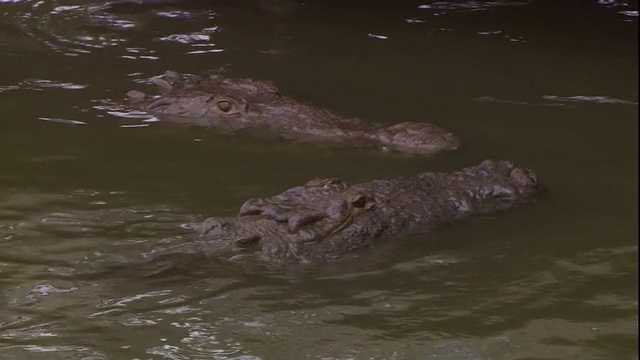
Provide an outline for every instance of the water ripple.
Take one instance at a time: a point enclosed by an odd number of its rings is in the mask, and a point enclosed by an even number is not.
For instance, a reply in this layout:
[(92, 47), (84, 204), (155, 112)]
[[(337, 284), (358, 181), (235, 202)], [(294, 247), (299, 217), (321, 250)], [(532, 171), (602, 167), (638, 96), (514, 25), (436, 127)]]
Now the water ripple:
[[(56, 2), (49, 2), (39, 1), (37, 2), (24, 2), (31, 5), (30, 9), (16, 14), (15, 19), (18, 27), (31, 38), (52, 50), (68, 56), (76, 56), (89, 53), (93, 50), (116, 46), (127, 40), (116, 35), (113, 31), (134, 27), (132, 23), (123, 21), (100, 13), (106, 7), (102, 3), (83, 5), (57, 6)], [(99, 28), (110, 31), (95, 32)], [(101, 14), (98, 16), (92, 16), (95, 14)]]
[(593, 103), (602, 104), (615, 104), (634, 105), (638, 105), (638, 103), (634, 101), (619, 99), (606, 96), (585, 96), (581, 95), (571, 96), (565, 96), (545, 95), (541, 98), (548, 100), (563, 102)]
[(61, 82), (52, 80), (44, 79), (26, 79), (14, 85), (0, 86), (0, 92), (18, 90), (34, 90), (39, 91), (50, 88), (54, 88), (68, 90), (78, 90), (85, 89), (88, 85), (79, 84), (68, 82)]
[[(118, 192), (107, 193), (85, 190), (77, 190), (70, 193), (57, 195), (18, 191), (0, 193), (0, 243), (22, 243), (21, 247), (5, 247), (0, 258), (14, 264), (47, 264), (65, 267), (80, 261), (79, 254), (85, 254), (94, 261), (110, 252), (109, 247), (131, 245), (178, 235), (183, 232), (192, 230), (189, 224), (194, 221), (193, 216), (183, 214), (177, 209), (165, 206), (134, 207), (124, 206), (128, 195)], [(39, 239), (37, 244), (31, 244), (31, 239)], [(104, 242), (99, 244), (101, 238)]]
[[(80, 0), (62, 5), (57, 1), (46, 1), (29, 0), (13, 2), (11, 21), (19, 31), (32, 41), (35, 47), (43, 47), (66, 56), (78, 56), (109, 48), (120, 48), (123, 53), (119, 56), (126, 59), (159, 60), (156, 50), (134, 46), (136, 34), (146, 30), (147, 26), (158, 20), (175, 24), (175, 21), (182, 21), (176, 26), (166, 24), (159, 27), (161, 29), (190, 26), (191, 22), (185, 20), (206, 22), (207, 26), (198, 30), (183, 34), (171, 34), (159, 37), (160, 41), (203, 46), (215, 47), (211, 40), (211, 35), (220, 29), (216, 26), (211, 26), (211, 21), (218, 16), (212, 10), (200, 9), (179, 10), (171, 8), (175, 5), (171, 2), (149, 2), (137, 4), (129, 1), (87, 3)], [(188, 53), (219, 52), (220, 48), (206, 50), (193, 50)], [(137, 5), (142, 9), (134, 9)]]
[(10, 353), (16, 355), (16, 358), (22, 358), (27, 359), (36, 354), (42, 354), (36, 356), (45, 356), (49, 358), (55, 354), (68, 354), (70, 357), (95, 360), (109, 359), (109, 357), (96, 350), (80, 346), (64, 346), (56, 345), (52, 346), (34, 345), (10, 345), (6, 346), (0, 346), (0, 350), (10, 351)]
[(475, 1), (460, 1), (456, 2), (450, 1), (437, 1), (418, 6), (419, 9), (424, 9), (433, 11), (437, 14), (441, 14), (447, 11), (486, 11), (497, 7), (514, 6), (526, 5), (530, 1)]
[(540, 98), (551, 102), (532, 102), (521, 100), (499, 99), (489, 96), (484, 96), (473, 98), (473, 101), (478, 102), (490, 102), (503, 104), (516, 105), (539, 106), (567, 106), (571, 104), (602, 104), (625, 105), (638, 105), (638, 103), (634, 101), (615, 98), (607, 96), (582, 96), (584, 95), (568, 96), (544, 95)]

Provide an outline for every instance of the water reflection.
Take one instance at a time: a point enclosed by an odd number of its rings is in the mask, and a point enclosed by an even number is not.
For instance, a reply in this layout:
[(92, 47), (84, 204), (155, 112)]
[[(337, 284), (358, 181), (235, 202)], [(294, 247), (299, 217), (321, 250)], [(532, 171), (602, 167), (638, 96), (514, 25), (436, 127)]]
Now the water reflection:
[(615, 104), (634, 105), (638, 105), (638, 102), (633, 101), (618, 99), (606, 96), (585, 96), (581, 95), (571, 96), (566, 96), (544, 95), (543, 99), (562, 102), (572, 102), (585, 103), (608, 104)]
[(434, 15), (440, 15), (444, 14), (448, 11), (487, 11), (497, 7), (514, 6), (526, 5), (531, 1), (468, 1), (458, 2), (438, 1), (434, 1), (427, 4), (419, 5), (417, 9), (424, 9), (432, 11)]
[(569, 106), (572, 104), (607, 104), (630, 105), (638, 105), (638, 103), (634, 101), (619, 99), (606, 96), (586, 96), (582, 95), (568, 96), (544, 95), (540, 98), (551, 102), (531, 102), (520, 100), (498, 99), (488, 96), (483, 96), (472, 99), (477, 102), (493, 102), (503, 104), (537, 106), (549, 106), (556, 107)]
[(0, 92), (16, 90), (35, 90), (40, 91), (45, 89), (56, 88), (67, 90), (81, 90), (87, 87), (86, 85), (78, 84), (67, 82), (63, 82), (55, 81), (44, 79), (27, 79), (22, 81), (15, 85), (8, 85), (0, 86)]
[[(89, 28), (93, 27), (100, 27), (106, 30), (118, 30), (130, 28), (135, 26), (132, 22), (107, 16), (99, 13), (106, 7), (102, 4), (88, 4), (69, 6), (57, 6), (56, 2), (31, 1), (20, 3), (22, 9), (18, 9), (13, 17), (19, 29), (29, 37), (35, 41), (43, 44), (50, 49), (65, 55), (74, 56), (89, 53), (94, 49), (99, 49), (116, 46), (126, 41), (112, 32), (93, 33)], [(29, 5), (28, 9), (22, 10)]]

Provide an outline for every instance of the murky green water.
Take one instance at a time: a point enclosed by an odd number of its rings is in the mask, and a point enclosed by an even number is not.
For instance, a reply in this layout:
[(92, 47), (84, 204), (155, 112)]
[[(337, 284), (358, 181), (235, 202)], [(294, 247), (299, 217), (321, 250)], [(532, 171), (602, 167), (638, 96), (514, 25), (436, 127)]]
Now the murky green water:
[[(174, 4), (114, 5), (77, 0), (0, 2), (0, 359), (638, 359), (638, 27), (636, 2), (416, 1), (185, 1)], [(534, 170), (550, 190), (535, 204), (442, 227), (430, 233), (411, 235), (362, 253), (353, 261), (267, 273), (194, 263), (157, 273), (152, 269), (104, 270), (160, 246), (188, 239), (194, 224), (208, 216), (233, 215), (246, 198), (275, 194), (315, 177), (340, 177), (352, 183), (429, 171), (453, 171), (488, 158), (513, 160)], [(346, 114), (381, 123), (429, 121), (458, 134), (465, 146), (459, 151), (431, 158), (224, 136), (209, 130), (110, 115), (107, 104), (121, 100), (133, 81), (172, 69), (192, 73), (224, 68), (229, 76), (270, 79), (286, 94)]]

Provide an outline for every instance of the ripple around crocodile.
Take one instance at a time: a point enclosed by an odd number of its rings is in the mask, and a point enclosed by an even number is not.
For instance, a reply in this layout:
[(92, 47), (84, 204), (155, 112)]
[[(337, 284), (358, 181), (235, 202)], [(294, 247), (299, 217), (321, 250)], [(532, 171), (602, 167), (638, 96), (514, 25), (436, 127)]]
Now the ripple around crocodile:
[(380, 239), (397, 236), (417, 227), (431, 227), (475, 213), (486, 213), (508, 208), (515, 204), (530, 201), (542, 192), (542, 187), (532, 172), (511, 162), (486, 160), (480, 164), (451, 173), (423, 173), (412, 177), (378, 180), (351, 186), (339, 179), (315, 179), (302, 186), (294, 187), (274, 197), (251, 199), (243, 204), (235, 218), (211, 218), (204, 221), (200, 236), (195, 240), (169, 248), (156, 250), (147, 255), (152, 259), (166, 259), (169, 254), (192, 253), (204, 254), (208, 257), (237, 261), (277, 264), (333, 261), (350, 252), (370, 245)]

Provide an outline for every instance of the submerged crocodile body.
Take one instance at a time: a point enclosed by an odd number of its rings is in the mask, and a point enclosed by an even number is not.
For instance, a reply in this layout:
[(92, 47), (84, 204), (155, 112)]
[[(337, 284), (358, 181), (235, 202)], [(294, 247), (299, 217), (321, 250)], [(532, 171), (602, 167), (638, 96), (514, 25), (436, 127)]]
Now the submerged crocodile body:
[(196, 76), (167, 71), (165, 74), (151, 78), (150, 82), (159, 88), (159, 95), (151, 96), (136, 90), (130, 91), (127, 96), (132, 106), (156, 116), (181, 122), (218, 128), (225, 132), (245, 132), (275, 136), (293, 140), (375, 147), (397, 151), (420, 154), (432, 154), (443, 151), (454, 150), (459, 147), (459, 142), (455, 136), (432, 124), (422, 123), (402, 122), (389, 127), (377, 126), (356, 118), (347, 118), (279, 94), (278, 89), (270, 82), (247, 79), (230, 79), (220, 75)]
[(510, 162), (486, 160), (480, 164), (452, 173), (423, 173), (413, 177), (379, 180), (350, 186), (338, 179), (315, 179), (302, 186), (295, 187), (273, 197), (252, 199), (244, 202), (236, 218), (211, 218), (204, 221), (199, 238), (171, 249), (161, 250), (158, 255), (177, 252), (202, 253), (212, 258), (284, 264), (335, 260), (348, 253), (371, 244), (379, 239), (398, 236), (417, 227), (430, 227), (474, 213), (484, 213), (507, 208), (514, 204), (529, 200), (542, 191), (534, 173)]

